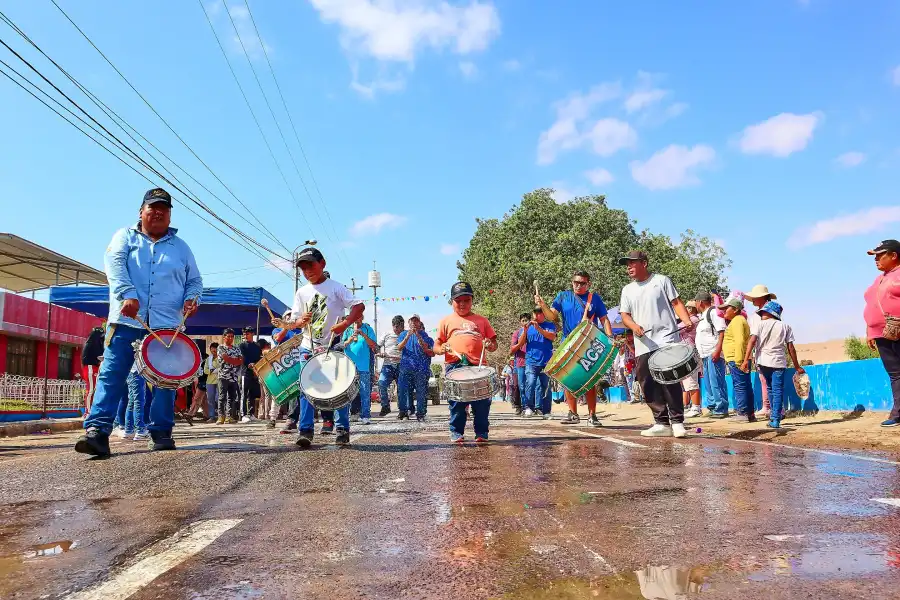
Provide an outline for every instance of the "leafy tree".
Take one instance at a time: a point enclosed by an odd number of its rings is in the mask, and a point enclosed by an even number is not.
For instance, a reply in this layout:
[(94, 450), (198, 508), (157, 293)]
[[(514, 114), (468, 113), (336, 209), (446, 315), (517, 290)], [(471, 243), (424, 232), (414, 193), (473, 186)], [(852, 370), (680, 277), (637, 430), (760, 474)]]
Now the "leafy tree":
[(625, 269), (617, 264), (617, 259), (632, 249), (641, 249), (649, 254), (651, 270), (668, 275), (686, 300), (702, 289), (724, 292), (724, 270), (731, 265), (725, 252), (717, 243), (688, 229), (675, 244), (668, 236), (635, 230), (635, 223), (624, 210), (609, 208), (603, 195), (579, 197), (561, 205), (552, 198), (553, 189), (542, 188), (524, 195), (520, 204), (513, 206), (501, 219), (477, 219), (477, 229), (458, 264), (461, 279), (469, 281), (476, 290), (477, 311), (489, 319), (497, 331), (500, 348), (491, 358), (494, 365), (502, 362), (507, 354), (510, 335), (518, 325), (517, 315), (533, 308), (534, 281), (538, 281), (541, 295), (549, 303), (557, 292), (570, 288), (571, 275), (576, 270), (584, 270), (591, 274), (593, 293), (599, 293), (609, 307), (618, 305), (621, 290), (629, 281)]
[(852, 360), (862, 360), (874, 358), (878, 358), (879, 354), (877, 350), (873, 350), (869, 348), (865, 339), (862, 339), (854, 335), (851, 335), (844, 340), (845, 354)]

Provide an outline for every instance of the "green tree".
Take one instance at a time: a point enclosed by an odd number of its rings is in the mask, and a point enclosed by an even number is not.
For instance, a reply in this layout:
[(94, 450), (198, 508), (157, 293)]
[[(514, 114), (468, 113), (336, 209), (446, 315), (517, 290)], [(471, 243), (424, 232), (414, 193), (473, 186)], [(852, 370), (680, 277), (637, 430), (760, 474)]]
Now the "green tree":
[(534, 282), (538, 281), (541, 295), (549, 303), (557, 292), (570, 288), (570, 279), (574, 270), (584, 270), (591, 274), (593, 292), (601, 295), (609, 307), (617, 305), (622, 288), (629, 282), (625, 269), (617, 264), (617, 259), (633, 248), (644, 250), (649, 254), (651, 270), (668, 275), (685, 299), (690, 299), (699, 289), (724, 291), (724, 270), (731, 265), (724, 250), (716, 242), (687, 230), (676, 244), (668, 236), (636, 230), (635, 223), (624, 210), (609, 208), (603, 195), (579, 197), (561, 205), (552, 198), (553, 189), (543, 188), (524, 195), (520, 204), (513, 206), (501, 219), (477, 219), (477, 229), (458, 264), (461, 279), (469, 281), (476, 290), (477, 310), (491, 321), (498, 333), (500, 348), (491, 358), (494, 365), (502, 362), (507, 353), (509, 337), (518, 324), (517, 315), (533, 308)]
[(879, 354), (877, 350), (873, 350), (869, 348), (865, 339), (862, 339), (854, 335), (850, 335), (845, 339), (844, 346), (846, 355), (852, 360), (862, 360), (874, 358), (878, 358)]

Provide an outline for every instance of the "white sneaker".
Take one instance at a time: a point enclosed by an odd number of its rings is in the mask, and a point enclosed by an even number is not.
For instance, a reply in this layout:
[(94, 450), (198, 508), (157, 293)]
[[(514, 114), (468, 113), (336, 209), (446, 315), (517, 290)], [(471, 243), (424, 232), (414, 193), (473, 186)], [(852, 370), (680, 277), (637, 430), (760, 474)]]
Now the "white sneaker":
[(692, 406), (692, 407), (685, 411), (684, 416), (685, 418), (689, 418), (696, 417), (701, 415), (701, 412), (696, 408)]
[(672, 435), (676, 438), (685, 438), (687, 434), (685, 427), (682, 423), (674, 423), (671, 425)]
[(362, 425), (369, 425), (371, 421), (370, 420), (369, 418), (364, 418), (359, 421)]
[(533, 416), (534, 413), (533, 413), (532, 409), (528, 408), (525, 409), (524, 415), (525, 417), (529, 417)]
[(146, 440), (150, 438), (149, 433), (150, 432), (145, 431), (143, 432), (136, 432), (133, 439), (136, 441)]
[(126, 434), (125, 429), (120, 427), (116, 427), (113, 431), (111, 435), (124, 439), (126, 438)]
[(648, 429), (641, 431), (641, 435), (645, 437), (665, 437), (672, 436), (673, 432), (672, 427), (668, 425), (659, 424), (655, 424)]
[(241, 418), (241, 423), (250, 423), (251, 421), (251, 417), (249, 416), (245, 416)]
[(350, 422), (358, 422), (360, 421), (360, 417), (359, 414), (353, 414), (351, 415), (350, 416)]

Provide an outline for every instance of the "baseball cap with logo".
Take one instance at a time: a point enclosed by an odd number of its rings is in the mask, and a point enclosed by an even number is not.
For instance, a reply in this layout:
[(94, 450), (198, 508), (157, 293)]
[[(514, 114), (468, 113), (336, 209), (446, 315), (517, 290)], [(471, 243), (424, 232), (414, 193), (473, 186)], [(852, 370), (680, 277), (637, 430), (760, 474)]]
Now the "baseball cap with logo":
[(887, 252), (892, 252), (900, 254), (900, 241), (893, 239), (887, 239), (889, 240), (884, 240), (875, 248), (866, 253), (870, 255), (876, 255)]
[(451, 300), (463, 296), (474, 296), (474, 292), (472, 286), (467, 282), (463, 282), (461, 281), (454, 284), (451, 288)]
[(155, 188), (146, 192), (143, 198), (142, 206), (147, 205), (151, 205), (157, 203), (165, 203), (170, 209), (173, 206), (170, 194), (162, 188)]
[(642, 251), (637, 250), (633, 250), (618, 260), (618, 265), (627, 265), (628, 262), (633, 261), (649, 261), (647, 254)]
[(306, 247), (297, 255), (296, 264), (299, 264), (303, 262), (320, 262), (324, 260), (324, 256), (318, 249), (311, 247)]

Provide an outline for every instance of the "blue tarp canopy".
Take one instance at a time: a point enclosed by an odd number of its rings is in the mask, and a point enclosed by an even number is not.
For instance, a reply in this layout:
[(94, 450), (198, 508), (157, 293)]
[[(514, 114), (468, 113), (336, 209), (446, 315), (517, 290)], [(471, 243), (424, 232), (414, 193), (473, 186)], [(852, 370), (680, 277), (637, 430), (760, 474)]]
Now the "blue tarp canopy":
[[(266, 298), (272, 311), (277, 317), (290, 308), (262, 287), (253, 288), (204, 288), (200, 308), (186, 323), (186, 334), (191, 335), (219, 335), (225, 327), (231, 327), (239, 334), (241, 327), (259, 325), (259, 333), (266, 335), (271, 333), (272, 328), (268, 314), (261, 305), (261, 299)], [(55, 286), (50, 288), (50, 303), (106, 318), (109, 311), (109, 288), (104, 286), (90, 287)]]

